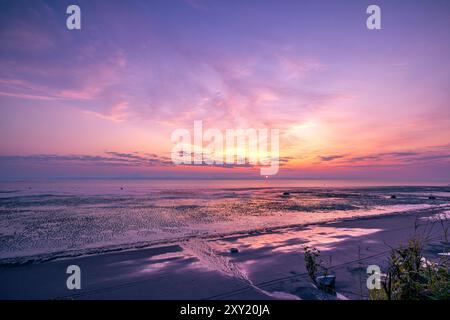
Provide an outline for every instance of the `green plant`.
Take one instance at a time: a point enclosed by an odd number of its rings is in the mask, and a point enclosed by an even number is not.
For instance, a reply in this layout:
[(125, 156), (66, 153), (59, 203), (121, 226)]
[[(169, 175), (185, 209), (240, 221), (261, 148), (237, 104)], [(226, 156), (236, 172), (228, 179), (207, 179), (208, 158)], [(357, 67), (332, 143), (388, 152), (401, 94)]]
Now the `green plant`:
[(369, 298), (375, 300), (433, 300), (437, 299), (442, 300), (446, 300), (450, 298), (450, 278), (448, 261), (448, 257), (442, 257), (436, 262), (430, 262), (424, 256), (422, 251), (423, 247), (423, 243), (418, 236), (408, 241), (406, 245), (391, 249), (391, 252), (385, 277), (382, 283), (382, 289), (369, 290)]
[(304, 258), (307, 271), (309, 276), (316, 285), (316, 279), (319, 274), (321, 275), (325, 275), (326, 276), (328, 272), (328, 268), (324, 267), (320, 258), (320, 251), (314, 247), (310, 247), (306, 246), (305, 248), (304, 246)]

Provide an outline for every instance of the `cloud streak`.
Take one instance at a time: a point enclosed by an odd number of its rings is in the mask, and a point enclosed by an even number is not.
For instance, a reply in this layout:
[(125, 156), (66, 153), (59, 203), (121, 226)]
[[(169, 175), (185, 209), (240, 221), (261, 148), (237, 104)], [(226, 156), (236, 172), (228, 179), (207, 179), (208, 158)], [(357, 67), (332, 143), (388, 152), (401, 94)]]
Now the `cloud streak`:
[(334, 166), (367, 166), (374, 167), (378, 166), (383, 167), (389, 166), (410, 165), (418, 165), (430, 163), (450, 163), (450, 146), (446, 145), (441, 146), (434, 146), (412, 151), (383, 152), (379, 153), (355, 156), (351, 155), (339, 155), (321, 156), (319, 157), (322, 162), (328, 162), (332, 161)]

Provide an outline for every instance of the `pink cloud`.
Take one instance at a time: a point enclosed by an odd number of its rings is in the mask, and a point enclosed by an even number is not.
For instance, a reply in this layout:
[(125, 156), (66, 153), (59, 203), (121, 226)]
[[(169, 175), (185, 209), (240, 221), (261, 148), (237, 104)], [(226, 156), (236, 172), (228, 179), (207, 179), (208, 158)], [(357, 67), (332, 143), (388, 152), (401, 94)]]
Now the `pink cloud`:
[(113, 106), (109, 111), (105, 113), (88, 110), (83, 111), (87, 114), (95, 116), (100, 118), (103, 119), (115, 122), (122, 122), (127, 120), (129, 116), (129, 106), (128, 102), (120, 102)]

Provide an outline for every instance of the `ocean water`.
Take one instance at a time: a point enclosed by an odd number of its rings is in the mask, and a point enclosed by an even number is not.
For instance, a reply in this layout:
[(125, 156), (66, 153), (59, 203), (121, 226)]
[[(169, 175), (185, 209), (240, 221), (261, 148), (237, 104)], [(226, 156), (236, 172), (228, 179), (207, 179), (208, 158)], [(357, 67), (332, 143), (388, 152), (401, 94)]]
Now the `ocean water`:
[[(0, 263), (21, 263), (84, 254), (93, 254), (107, 251), (142, 247), (154, 244), (180, 241), (186, 239), (217, 236), (243, 232), (257, 232), (261, 230), (285, 226), (330, 221), (338, 219), (438, 208), (443, 210), (450, 205), (450, 186), (436, 186), (377, 183), (365, 183), (353, 181), (240, 180), (54, 180), (48, 181), (0, 182)], [(436, 196), (435, 201), (428, 198), (430, 194)], [(390, 199), (392, 194), (396, 194), (396, 199)]]

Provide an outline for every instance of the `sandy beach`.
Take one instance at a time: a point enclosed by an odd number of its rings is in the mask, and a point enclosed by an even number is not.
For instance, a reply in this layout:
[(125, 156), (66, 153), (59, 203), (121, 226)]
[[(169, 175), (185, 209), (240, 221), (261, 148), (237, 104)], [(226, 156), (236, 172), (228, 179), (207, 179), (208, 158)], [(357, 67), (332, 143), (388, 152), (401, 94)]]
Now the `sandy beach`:
[[(0, 299), (359, 299), (366, 298), (366, 267), (372, 264), (383, 266), (390, 251), (390, 246), (397, 246), (418, 232), (429, 236), (425, 249), (425, 256), (431, 260), (436, 259), (439, 253), (449, 249), (443, 243), (443, 227), (436, 217), (443, 214), (448, 215), (448, 207), (443, 206), (433, 209), (420, 209), (403, 213), (348, 219), (333, 222), (264, 229), (224, 236), (198, 238), (140, 249), (60, 259), (18, 266), (4, 265), (0, 266)], [(305, 245), (317, 247), (322, 253), (324, 261), (328, 261), (331, 273), (336, 275), (336, 295), (325, 294), (314, 287), (306, 273), (302, 249)], [(78, 265), (81, 270), (81, 290), (68, 290), (66, 286), (66, 268), (70, 265)], [(230, 253), (231, 248), (237, 248), (239, 253)], [(444, 224), (448, 227), (448, 219)]]
[[(215, 0), (106, 0), (54, 1), (0, 0), (0, 301), (7, 300), (17, 312), (16, 300), (59, 300), (58, 305), (77, 300), (115, 300), (147, 300), (145, 315), (164, 314), (167, 318), (184, 320), (193, 315), (228, 319), (228, 315), (251, 315), (263, 319), (262, 306), (277, 305), (266, 318), (277, 318), (280, 309), (298, 317), (306, 313), (296, 300), (310, 301), (314, 314), (338, 313), (325, 304), (346, 305), (340, 300), (358, 300), (357, 304), (385, 300), (413, 301), (424, 300), (450, 301), (450, 90), (450, 0), (375, 1), (332, 0), (237, 1)], [(214, 313), (207, 309), (212, 304), (221, 305)]]

